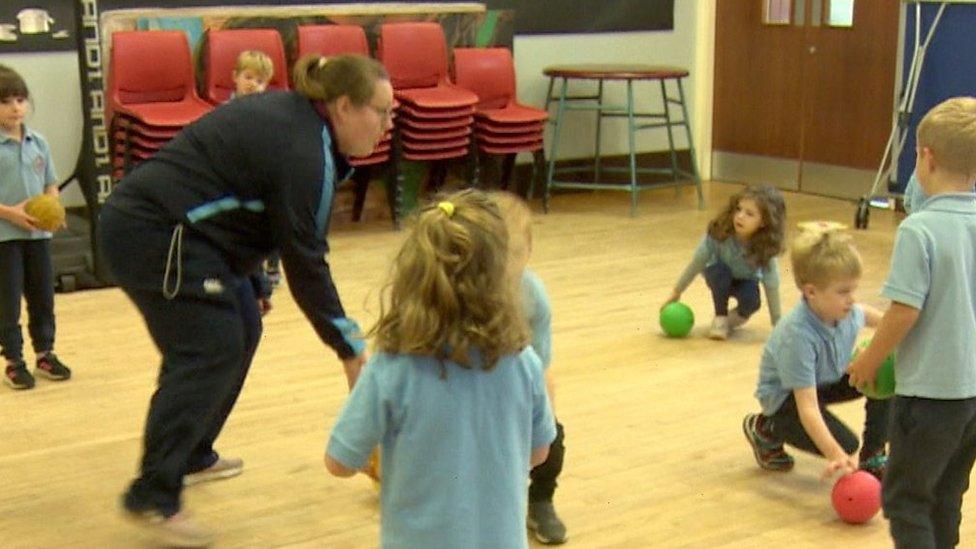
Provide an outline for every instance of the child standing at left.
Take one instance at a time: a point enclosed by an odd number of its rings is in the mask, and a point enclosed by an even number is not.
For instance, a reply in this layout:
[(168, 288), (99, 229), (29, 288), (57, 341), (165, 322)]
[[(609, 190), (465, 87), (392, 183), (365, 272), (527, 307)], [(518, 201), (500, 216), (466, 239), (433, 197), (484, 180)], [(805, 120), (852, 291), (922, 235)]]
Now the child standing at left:
[(54, 286), (50, 247), (51, 233), (38, 229), (34, 224), (35, 220), (24, 211), (28, 198), (45, 193), (58, 196), (57, 178), (47, 143), (42, 136), (25, 125), (24, 120), (30, 108), (28, 87), (20, 74), (5, 65), (0, 65), (0, 332), (0, 350), (6, 360), (4, 383), (15, 389), (29, 389), (34, 387), (35, 379), (23, 360), (23, 338), (20, 324), (21, 298), (26, 299), (29, 318), (28, 329), (36, 358), (35, 375), (58, 381), (70, 378), (71, 372), (53, 353), (55, 330), (54, 307)]

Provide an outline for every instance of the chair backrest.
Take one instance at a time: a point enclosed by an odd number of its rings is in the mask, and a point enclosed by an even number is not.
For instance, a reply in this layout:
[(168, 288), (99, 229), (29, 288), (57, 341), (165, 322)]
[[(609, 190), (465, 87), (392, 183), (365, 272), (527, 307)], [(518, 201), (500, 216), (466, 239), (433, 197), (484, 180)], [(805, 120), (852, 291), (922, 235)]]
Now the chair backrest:
[(511, 51), (505, 48), (454, 48), (454, 80), (457, 85), (476, 94), (479, 99), (478, 108), (502, 108), (515, 98), (515, 71)]
[(245, 50), (259, 50), (268, 55), (273, 63), (273, 74), (267, 89), (288, 90), (287, 65), (281, 38), (276, 29), (248, 29), (210, 30), (207, 36), (205, 63), (205, 98), (214, 103), (221, 103), (228, 100), (235, 89), (233, 75), (238, 55)]
[(297, 58), (310, 53), (317, 53), (325, 56), (329, 56), (346, 53), (353, 53), (369, 56), (369, 48), (365, 32), (362, 27), (355, 25), (311, 25), (298, 27)]
[(191, 55), (187, 39), (182, 31), (117, 31), (112, 34), (108, 86), (110, 102), (117, 105), (166, 102), (177, 102), (194, 93), (194, 78)]
[(394, 89), (404, 89), (432, 87), (447, 80), (447, 50), (443, 29), (438, 23), (424, 22), (403, 22), (380, 25), (380, 34), (377, 45), (376, 57), (388, 70)]

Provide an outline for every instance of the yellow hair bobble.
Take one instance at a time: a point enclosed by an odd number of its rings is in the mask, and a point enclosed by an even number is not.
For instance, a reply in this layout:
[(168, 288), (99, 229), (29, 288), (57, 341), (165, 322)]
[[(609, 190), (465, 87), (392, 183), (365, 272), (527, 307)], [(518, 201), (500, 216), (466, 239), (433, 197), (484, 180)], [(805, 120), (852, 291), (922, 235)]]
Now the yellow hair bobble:
[(442, 210), (447, 216), (449, 218), (453, 217), (454, 212), (455, 208), (454, 204), (448, 201), (442, 201), (437, 204), (438, 209)]

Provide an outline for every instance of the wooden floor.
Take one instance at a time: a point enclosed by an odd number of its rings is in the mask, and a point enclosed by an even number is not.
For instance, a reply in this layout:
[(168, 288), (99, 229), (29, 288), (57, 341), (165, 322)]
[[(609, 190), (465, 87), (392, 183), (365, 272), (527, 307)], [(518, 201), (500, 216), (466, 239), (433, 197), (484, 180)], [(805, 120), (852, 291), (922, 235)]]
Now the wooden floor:
[[(771, 329), (765, 308), (727, 343), (702, 337), (711, 316), (706, 287), (699, 278), (683, 296), (698, 315), (694, 336), (680, 341), (661, 337), (655, 315), (714, 213), (738, 187), (707, 183), (708, 210), (696, 211), (693, 192), (655, 191), (642, 194), (637, 218), (628, 217), (629, 198), (621, 193), (583, 193), (555, 197), (551, 214), (536, 216), (533, 265), (548, 286), (554, 310), (554, 371), (557, 377), (557, 412), (566, 429), (566, 462), (556, 500), (574, 547), (891, 547), (886, 522), (879, 516), (865, 526), (846, 526), (836, 518), (829, 502), (831, 484), (818, 480), (823, 461), (799, 454), (794, 472), (780, 475), (759, 470), (739, 428), (743, 414), (757, 410), (753, 394), (761, 348)], [(76, 373), (71, 381), (59, 384), (41, 380), (34, 391), (14, 392), (0, 386), (0, 547), (152, 547), (140, 533), (119, 518), (115, 502), (136, 469), (145, 412), (157, 371), (157, 356), (138, 315), (117, 289), (57, 295), (58, 352)], [(241, 477), (187, 489), (185, 504), (220, 535), (217, 547), (375, 547), (378, 543), (378, 497), (364, 476), (345, 481), (328, 476), (321, 462), (327, 435), (346, 394), (345, 380), (332, 352), (322, 347), (286, 292), (280, 291), (244, 393), (217, 446), (228, 455), (244, 457), (247, 469)], [(331, 235), (333, 272), (348, 312), (368, 325), (375, 319), (377, 293), (400, 237), (379, 220), (366, 225), (341, 227)], [(864, 301), (884, 305), (877, 293), (885, 275), (897, 220), (891, 212), (874, 210), (869, 230), (854, 233), (867, 267), (860, 294)], [(850, 203), (802, 195), (787, 195), (790, 227), (802, 220), (827, 219), (851, 223), (855, 207)], [(976, 500), (971, 495), (964, 504), (963, 546), (976, 547)], [(786, 311), (799, 299), (785, 262), (782, 293)], [(839, 414), (856, 425), (864, 418), (860, 404), (838, 406)]]

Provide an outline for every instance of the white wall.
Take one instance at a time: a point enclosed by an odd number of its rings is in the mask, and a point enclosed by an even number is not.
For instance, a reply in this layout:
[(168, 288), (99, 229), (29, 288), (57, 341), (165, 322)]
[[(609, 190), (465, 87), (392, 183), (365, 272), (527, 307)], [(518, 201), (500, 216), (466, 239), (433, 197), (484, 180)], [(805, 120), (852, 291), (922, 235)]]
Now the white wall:
[[(83, 120), (81, 98), (81, 89), (77, 52), (64, 52), (8, 54), (0, 56), (0, 62), (16, 70), (25, 80), (32, 96), (33, 110), (26, 122), (28, 126), (42, 134), (49, 142), (55, 167), (60, 178), (64, 180), (73, 172), (80, 150), (83, 131)], [(66, 188), (62, 201), (68, 206), (84, 205), (84, 201), (77, 183)]]
[[(595, 34), (522, 36), (515, 38), (515, 57), (519, 97), (525, 103), (542, 107), (549, 81), (541, 73), (548, 65), (589, 62), (636, 63), (685, 67), (691, 72), (683, 84), (702, 176), (708, 176), (707, 163), (710, 153), (712, 50), (714, 27), (714, 0), (675, 0), (674, 31)], [(24, 75), (34, 99), (35, 109), (27, 123), (48, 138), (59, 175), (64, 179), (73, 171), (81, 145), (83, 126), (80, 83), (76, 52), (4, 54), (0, 60)], [(567, 115), (558, 152), (558, 158), (584, 158), (592, 156), (595, 131), (595, 115), (591, 112), (574, 112)], [(604, 119), (602, 151), (607, 154), (621, 154), (627, 151), (626, 119)], [(639, 109), (659, 111), (662, 107), (658, 83), (636, 84), (635, 94)], [(667, 150), (666, 132), (662, 129), (638, 133), (637, 148), (639, 152)], [(605, 98), (623, 106), (626, 102), (625, 85), (618, 83), (605, 85)], [(80, 205), (84, 202), (76, 184), (66, 189), (65, 205)], [(679, 149), (687, 146), (682, 133), (675, 139)], [(586, 86), (577, 88), (586, 93)]]
[[(701, 149), (703, 144), (710, 144), (710, 136), (701, 122), (707, 119), (710, 127), (711, 50), (714, 10), (714, 1), (675, 0), (674, 31), (595, 34), (522, 36), (516, 37), (514, 47), (519, 98), (524, 103), (541, 107), (545, 102), (548, 80), (542, 73), (546, 66), (571, 63), (634, 63), (677, 66), (689, 69), (690, 75), (683, 83), (699, 159), (709, 157)], [(557, 154), (559, 158), (583, 158), (592, 156), (595, 136), (595, 112), (577, 112), (566, 114)], [(602, 150), (609, 155), (627, 153), (626, 119), (604, 119)], [(658, 83), (654, 81), (635, 84), (635, 97), (640, 111), (659, 111), (663, 108)], [(638, 132), (637, 149), (642, 152), (668, 149), (666, 133), (663, 129)], [(620, 82), (605, 84), (605, 101), (626, 106), (626, 85)], [(595, 93), (596, 86), (583, 83), (574, 88), (585, 94)], [(682, 133), (676, 143), (679, 148), (686, 148), (686, 141)], [(707, 84), (708, 95), (701, 94), (702, 83)], [(676, 88), (668, 88), (671, 95), (677, 95)], [(555, 115), (554, 104), (550, 112)]]

